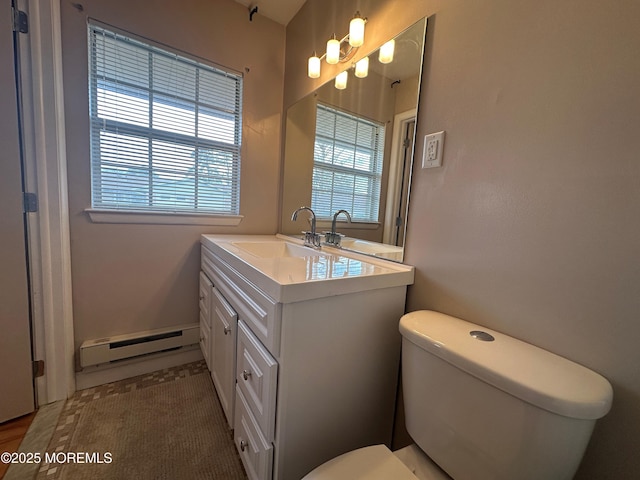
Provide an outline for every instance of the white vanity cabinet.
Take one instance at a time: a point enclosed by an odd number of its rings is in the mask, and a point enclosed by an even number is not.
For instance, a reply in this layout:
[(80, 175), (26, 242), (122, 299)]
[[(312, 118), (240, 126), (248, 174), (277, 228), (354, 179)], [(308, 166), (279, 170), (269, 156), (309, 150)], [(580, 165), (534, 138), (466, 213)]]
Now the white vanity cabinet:
[[(283, 241), (274, 236), (243, 236), (203, 235), (202, 240), (202, 269), (238, 317), (235, 375), (234, 439), (249, 478), (261, 480), (298, 480), (315, 467), (336, 456), (359, 447), (382, 443), (390, 445), (393, 423), (401, 343), (397, 322), (404, 313), (406, 285), (413, 282), (413, 268), (380, 260), (365, 261), (327, 252), (322, 254), (309, 250), (293, 251), (293, 247), (270, 246), (265, 252), (281, 252), (289, 258), (282, 260), (246, 254), (233, 246), (231, 241)], [(313, 280), (318, 272), (328, 280)]]

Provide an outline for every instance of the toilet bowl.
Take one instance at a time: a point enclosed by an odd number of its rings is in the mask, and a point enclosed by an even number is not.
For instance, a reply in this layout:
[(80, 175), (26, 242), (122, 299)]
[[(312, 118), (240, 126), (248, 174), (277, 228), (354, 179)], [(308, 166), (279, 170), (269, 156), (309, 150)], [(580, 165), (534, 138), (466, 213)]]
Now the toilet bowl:
[(417, 445), (413, 444), (402, 449), (392, 452), (384, 445), (375, 445), (361, 448), (341, 455), (325, 463), (305, 476), (304, 480), (392, 480), (450, 480), (452, 479), (424, 454)]
[(303, 480), (406, 480), (515, 480), (567, 480), (572, 478), (582, 458), (596, 421), (609, 411), (612, 400), (612, 387), (605, 378), (585, 367), (547, 351), (497, 332), (438, 312), (420, 311), (407, 314), (401, 318), (403, 387), (407, 430), (416, 443), (393, 453), (384, 445), (367, 446), (344, 454), (321, 465), (305, 476)]

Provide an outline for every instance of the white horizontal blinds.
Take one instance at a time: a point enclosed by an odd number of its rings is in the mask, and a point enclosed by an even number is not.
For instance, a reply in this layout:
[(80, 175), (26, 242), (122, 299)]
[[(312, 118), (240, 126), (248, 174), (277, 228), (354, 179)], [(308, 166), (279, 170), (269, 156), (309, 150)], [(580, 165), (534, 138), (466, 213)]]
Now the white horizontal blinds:
[(345, 209), (349, 211), (353, 220), (377, 222), (378, 218), (385, 135), (384, 125), (318, 103), (317, 108), (312, 185), (312, 207), (319, 218), (330, 218), (338, 209)]
[(92, 185), (92, 204), (94, 208), (235, 214), (239, 213), (242, 77), (152, 46), (91, 24), (89, 30)]

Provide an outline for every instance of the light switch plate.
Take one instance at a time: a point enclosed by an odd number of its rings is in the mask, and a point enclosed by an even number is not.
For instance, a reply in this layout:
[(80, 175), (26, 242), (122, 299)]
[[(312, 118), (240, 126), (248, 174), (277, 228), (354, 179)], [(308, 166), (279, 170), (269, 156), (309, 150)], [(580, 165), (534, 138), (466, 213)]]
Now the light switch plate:
[(444, 142), (444, 131), (435, 133), (424, 136), (423, 154), (422, 163), (422, 168), (429, 168), (440, 167), (442, 164), (442, 157)]

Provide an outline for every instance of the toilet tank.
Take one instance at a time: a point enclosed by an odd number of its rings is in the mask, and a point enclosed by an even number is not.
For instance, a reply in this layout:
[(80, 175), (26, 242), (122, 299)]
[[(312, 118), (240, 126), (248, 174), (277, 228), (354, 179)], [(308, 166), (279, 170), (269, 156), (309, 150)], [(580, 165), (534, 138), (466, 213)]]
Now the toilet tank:
[(540, 480), (571, 479), (579, 465), (596, 421), (610, 410), (613, 389), (604, 377), (567, 359), (495, 331), (441, 313), (430, 311), (416, 311), (403, 316), (399, 324), (402, 337), (402, 372), (404, 401), (407, 430), (418, 446), (455, 480)]

